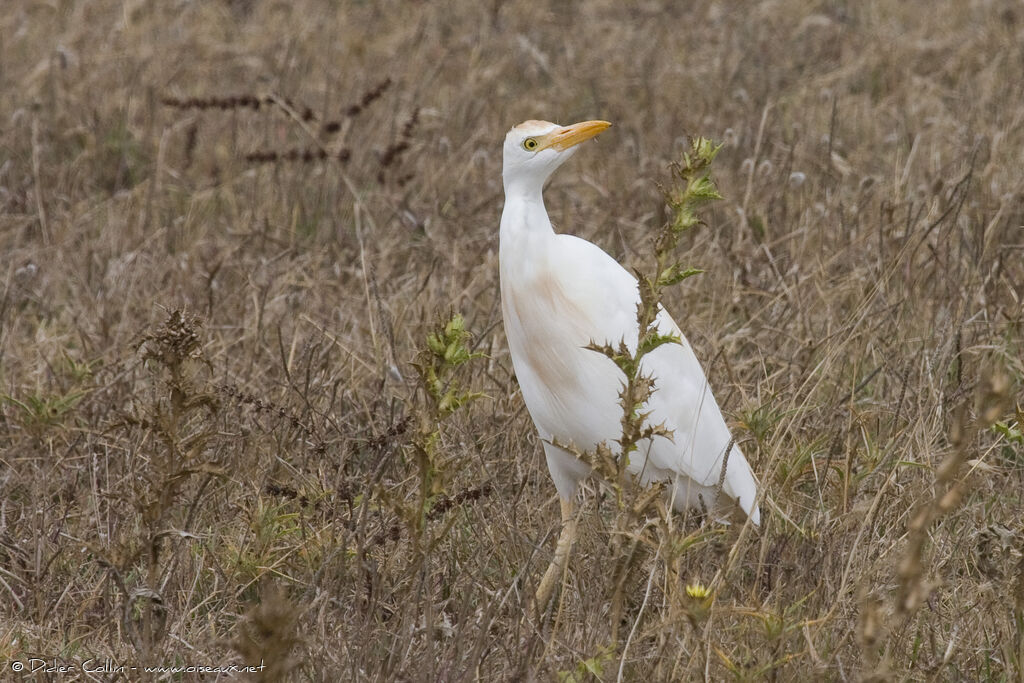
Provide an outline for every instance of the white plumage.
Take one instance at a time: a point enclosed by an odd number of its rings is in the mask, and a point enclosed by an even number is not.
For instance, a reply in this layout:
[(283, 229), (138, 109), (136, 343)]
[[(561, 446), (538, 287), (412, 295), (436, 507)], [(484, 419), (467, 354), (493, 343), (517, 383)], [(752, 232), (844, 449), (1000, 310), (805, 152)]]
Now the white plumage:
[[(608, 357), (584, 347), (591, 342), (617, 344), (623, 337), (634, 351), (638, 336), (636, 313), (639, 296), (636, 279), (598, 246), (577, 237), (555, 234), (543, 203), (542, 188), (551, 173), (574, 153), (576, 145), (610, 126), (603, 121), (589, 121), (565, 127), (542, 121), (527, 121), (513, 128), (506, 136), (503, 153), (504, 208), (500, 228), (500, 278), (504, 323), (513, 362), (524, 400), (543, 441), (548, 467), (563, 503), (563, 517), (580, 482), (590, 473), (589, 467), (566, 451), (550, 444), (551, 439), (590, 451), (602, 440), (614, 449), (621, 434), (619, 392), (624, 376)], [(644, 358), (644, 370), (654, 376), (656, 389), (648, 404), (650, 424), (662, 423), (673, 432), (673, 440), (660, 437), (641, 444), (628, 466), (645, 484), (659, 479), (672, 482), (675, 508), (698, 507), (716, 509), (716, 493), (730, 433), (693, 350), (670, 315), (662, 309), (657, 321), (661, 332), (678, 334), (683, 344), (665, 344)], [(733, 445), (721, 490), (758, 524), (757, 483), (741, 450)], [(566, 561), (571, 538), (566, 545), (562, 561)]]

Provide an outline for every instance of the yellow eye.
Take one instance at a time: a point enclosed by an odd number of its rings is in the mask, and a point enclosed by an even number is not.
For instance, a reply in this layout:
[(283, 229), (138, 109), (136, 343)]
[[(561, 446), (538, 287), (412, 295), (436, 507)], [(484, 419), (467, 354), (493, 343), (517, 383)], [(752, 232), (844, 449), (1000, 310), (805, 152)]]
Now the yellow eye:
[(536, 139), (532, 138), (527, 138), (523, 143), (523, 148), (528, 151), (533, 151), (537, 149), (539, 145)]

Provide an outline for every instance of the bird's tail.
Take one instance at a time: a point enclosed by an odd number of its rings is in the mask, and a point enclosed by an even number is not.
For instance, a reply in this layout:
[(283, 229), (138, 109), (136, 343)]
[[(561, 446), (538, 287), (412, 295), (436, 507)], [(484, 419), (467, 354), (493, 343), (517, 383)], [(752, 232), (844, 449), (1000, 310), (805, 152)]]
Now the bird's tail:
[(726, 468), (723, 481), (722, 490), (739, 505), (755, 525), (760, 525), (760, 512), (756, 503), (758, 485), (749, 464), (738, 445), (733, 444), (728, 456), (727, 462), (723, 463)]

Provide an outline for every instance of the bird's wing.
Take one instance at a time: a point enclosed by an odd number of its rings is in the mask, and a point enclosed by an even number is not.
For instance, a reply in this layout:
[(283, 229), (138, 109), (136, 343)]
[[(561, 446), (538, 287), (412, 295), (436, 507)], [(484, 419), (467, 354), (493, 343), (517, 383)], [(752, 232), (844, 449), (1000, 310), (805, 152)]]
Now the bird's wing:
[[(755, 506), (757, 484), (748, 462), (732, 438), (703, 370), (687, 340), (669, 314), (662, 309), (658, 319), (659, 329), (662, 333), (672, 332), (680, 338), (681, 343), (663, 345), (644, 358), (643, 367), (655, 377), (655, 391), (648, 403), (653, 423), (663, 422), (674, 432), (671, 446), (660, 439), (650, 449), (652, 465), (685, 475), (702, 487), (717, 487), (720, 480), (724, 492), (739, 503), (740, 507), (757, 523), (760, 517)], [(723, 457), (732, 442), (727, 463)]]
[(550, 254), (557, 261), (549, 266), (558, 273), (558, 282), (568, 300), (577, 302), (587, 320), (584, 324), (595, 342), (608, 342), (616, 345), (622, 338), (634, 350), (637, 340), (636, 307), (639, 297), (636, 279), (614, 259), (593, 243), (571, 235), (561, 234), (556, 236), (557, 249)]
[[(648, 404), (651, 424), (664, 423), (673, 433), (673, 440), (657, 439), (650, 449), (648, 466), (682, 475), (704, 487), (715, 487), (721, 477), (723, 457), (732, 437), (708, 384), (705, 374), (687, 339), (668, 312), (661, 309), (658, 319), (659, 332), (676, 335), (681, 343), (663, 345), (645, 357), (642, 367), (654, 376), (656, 389)], [(638, 335), (636, 313), (639, 295), (636, 279), (615, 260), (594, 244), (571, 235), (557, 235), (556, 263), (551, 264), (559, 273), (558, 281), (567, 300), (577, 302), (578, 310), (574, 317), (583, 328), (581, 337), (616, 345), (624, 338), (631, 351), (635, 351)], [(722, 489), (753, 517), (757, 512), (754, 506), (757, 485), (748, 463), (739, 448), (732, 445)]]

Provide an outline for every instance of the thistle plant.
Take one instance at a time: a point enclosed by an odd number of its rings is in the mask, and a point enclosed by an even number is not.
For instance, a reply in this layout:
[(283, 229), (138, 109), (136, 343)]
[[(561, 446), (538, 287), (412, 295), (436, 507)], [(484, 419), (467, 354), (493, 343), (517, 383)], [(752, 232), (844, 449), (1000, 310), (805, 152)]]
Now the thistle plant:
[[(612, 642), (616, 642), (623, 598), (629, 577), (645, 556), (644, 547), (667, 548), (668, 562), (676, 564), (679, 553), (674, 551), (678, 544), (664, 542), (671, 527), (663, 493), (665, 482), (645, 489), (637, 485), (628, 469), (632, 458), (643, 457), (642, 444), (656, 438), (672, 439), (674, 435), (664, 424), (650, 424), (647, 403), (656, 389), (655, 378), (644, 370), (644, 357), (666, 344), (681, 344), (682, 340), (675, 330), (667, 330), (657, 322), (664, 290), (704, 271), (680, 263), (676, 250), (684, 234), (703, 223), (698, 212), (710, 202), (721, 198), (711, 175), (711, 165), (721, 147), (706, 138), (691, 139), (691, 150), (672, 166), (673, 184), (660, 188), (673, 217), (663, 225), (654, 240), (654, 262), (649, 272), (634, 268), (639, 294), (636, 314), (638, 336), (635, 347), (622, 338), (617, 344), (592, 342), (586, 347), (611, 359), (623, 374), (623, 384), (619, 393), (621, 433), (616, 453), (608, 444), (599, 444), (593, 453), (585, 453), (560, 443), (556, 443), (588, 462), (614, 493), (617, 514), (611, 544), (616, 566), (613, 573)], [(660, 541), (652, 543), (643, 539), (644, 532), (653, 525), (659, 530)], [(706, 536), (698, 533), (697, 544)]]
[(416, 537), (422, 535), (427, 519), (428, 508), (431, 498), (444, 492), (450, 458), (445, 456), (441, 447), (441, 425), (454, 413), (481, 394), (464, 389), (458, 377), (458, 370), (464, 365), (483, 354), (471, 352), (468, 346), (470, 335), (460, 314), (453, 314), (427, 335), (426, 346), (413, 362), (419, 377), (419, 386), (425, 396), (424, 409), (419, 412), (417, 433), (409, 448), (419, 470), (419, 493), (417, 507), (400, 511)]
[(602, 354), (614, 362), (624, 375), (624, 382), (618, 398), (623, 409), (621, 420), (622, 434), (618, 441), (619, 457), (612, 457), (608, 448), (597, 448), (597, 458), (590, 458), (594, 467), (612, 485), (620, 511), (624, 508), (623, 489), (624, 477), (631, 460), (643, 441), (657, 437), (672, 438), (672, 433), (662, 425), (650, 425), (645, 405), (655, 390), (655, 379), (643, 370), (643, 358), (663, 345), (683, 343), (677, 333), (660, 329), (657, 320), (662, 307), (660, 303), (664, 290), (704, 271), (697, 268), (684, 266), (675, 254), (680, 240), (687, 231), (703, 223), (697, 211), (709, 202), (721, 198), (710, 173), (710, 166), (721, 147), (706, 138), (700, 137), (691, 140), (691, 150), (672, 166), (675, 183), (669, 188), (661, 187), (666, 202), (673, 213), (672, 220), (664, 225), (655, 238), (653, 267), (651, 272), (634, 269), (640, 296), (636, 317), (639, 333), (635, 349), (624, 338), (616, 345), (591, 342), (587, 348)]
[(698, 581), (686, 585), (684, 602), (685, 614), (695, 630), (700, 628), (710, 611), (714, 598), (713, 592), (706, 586)]

